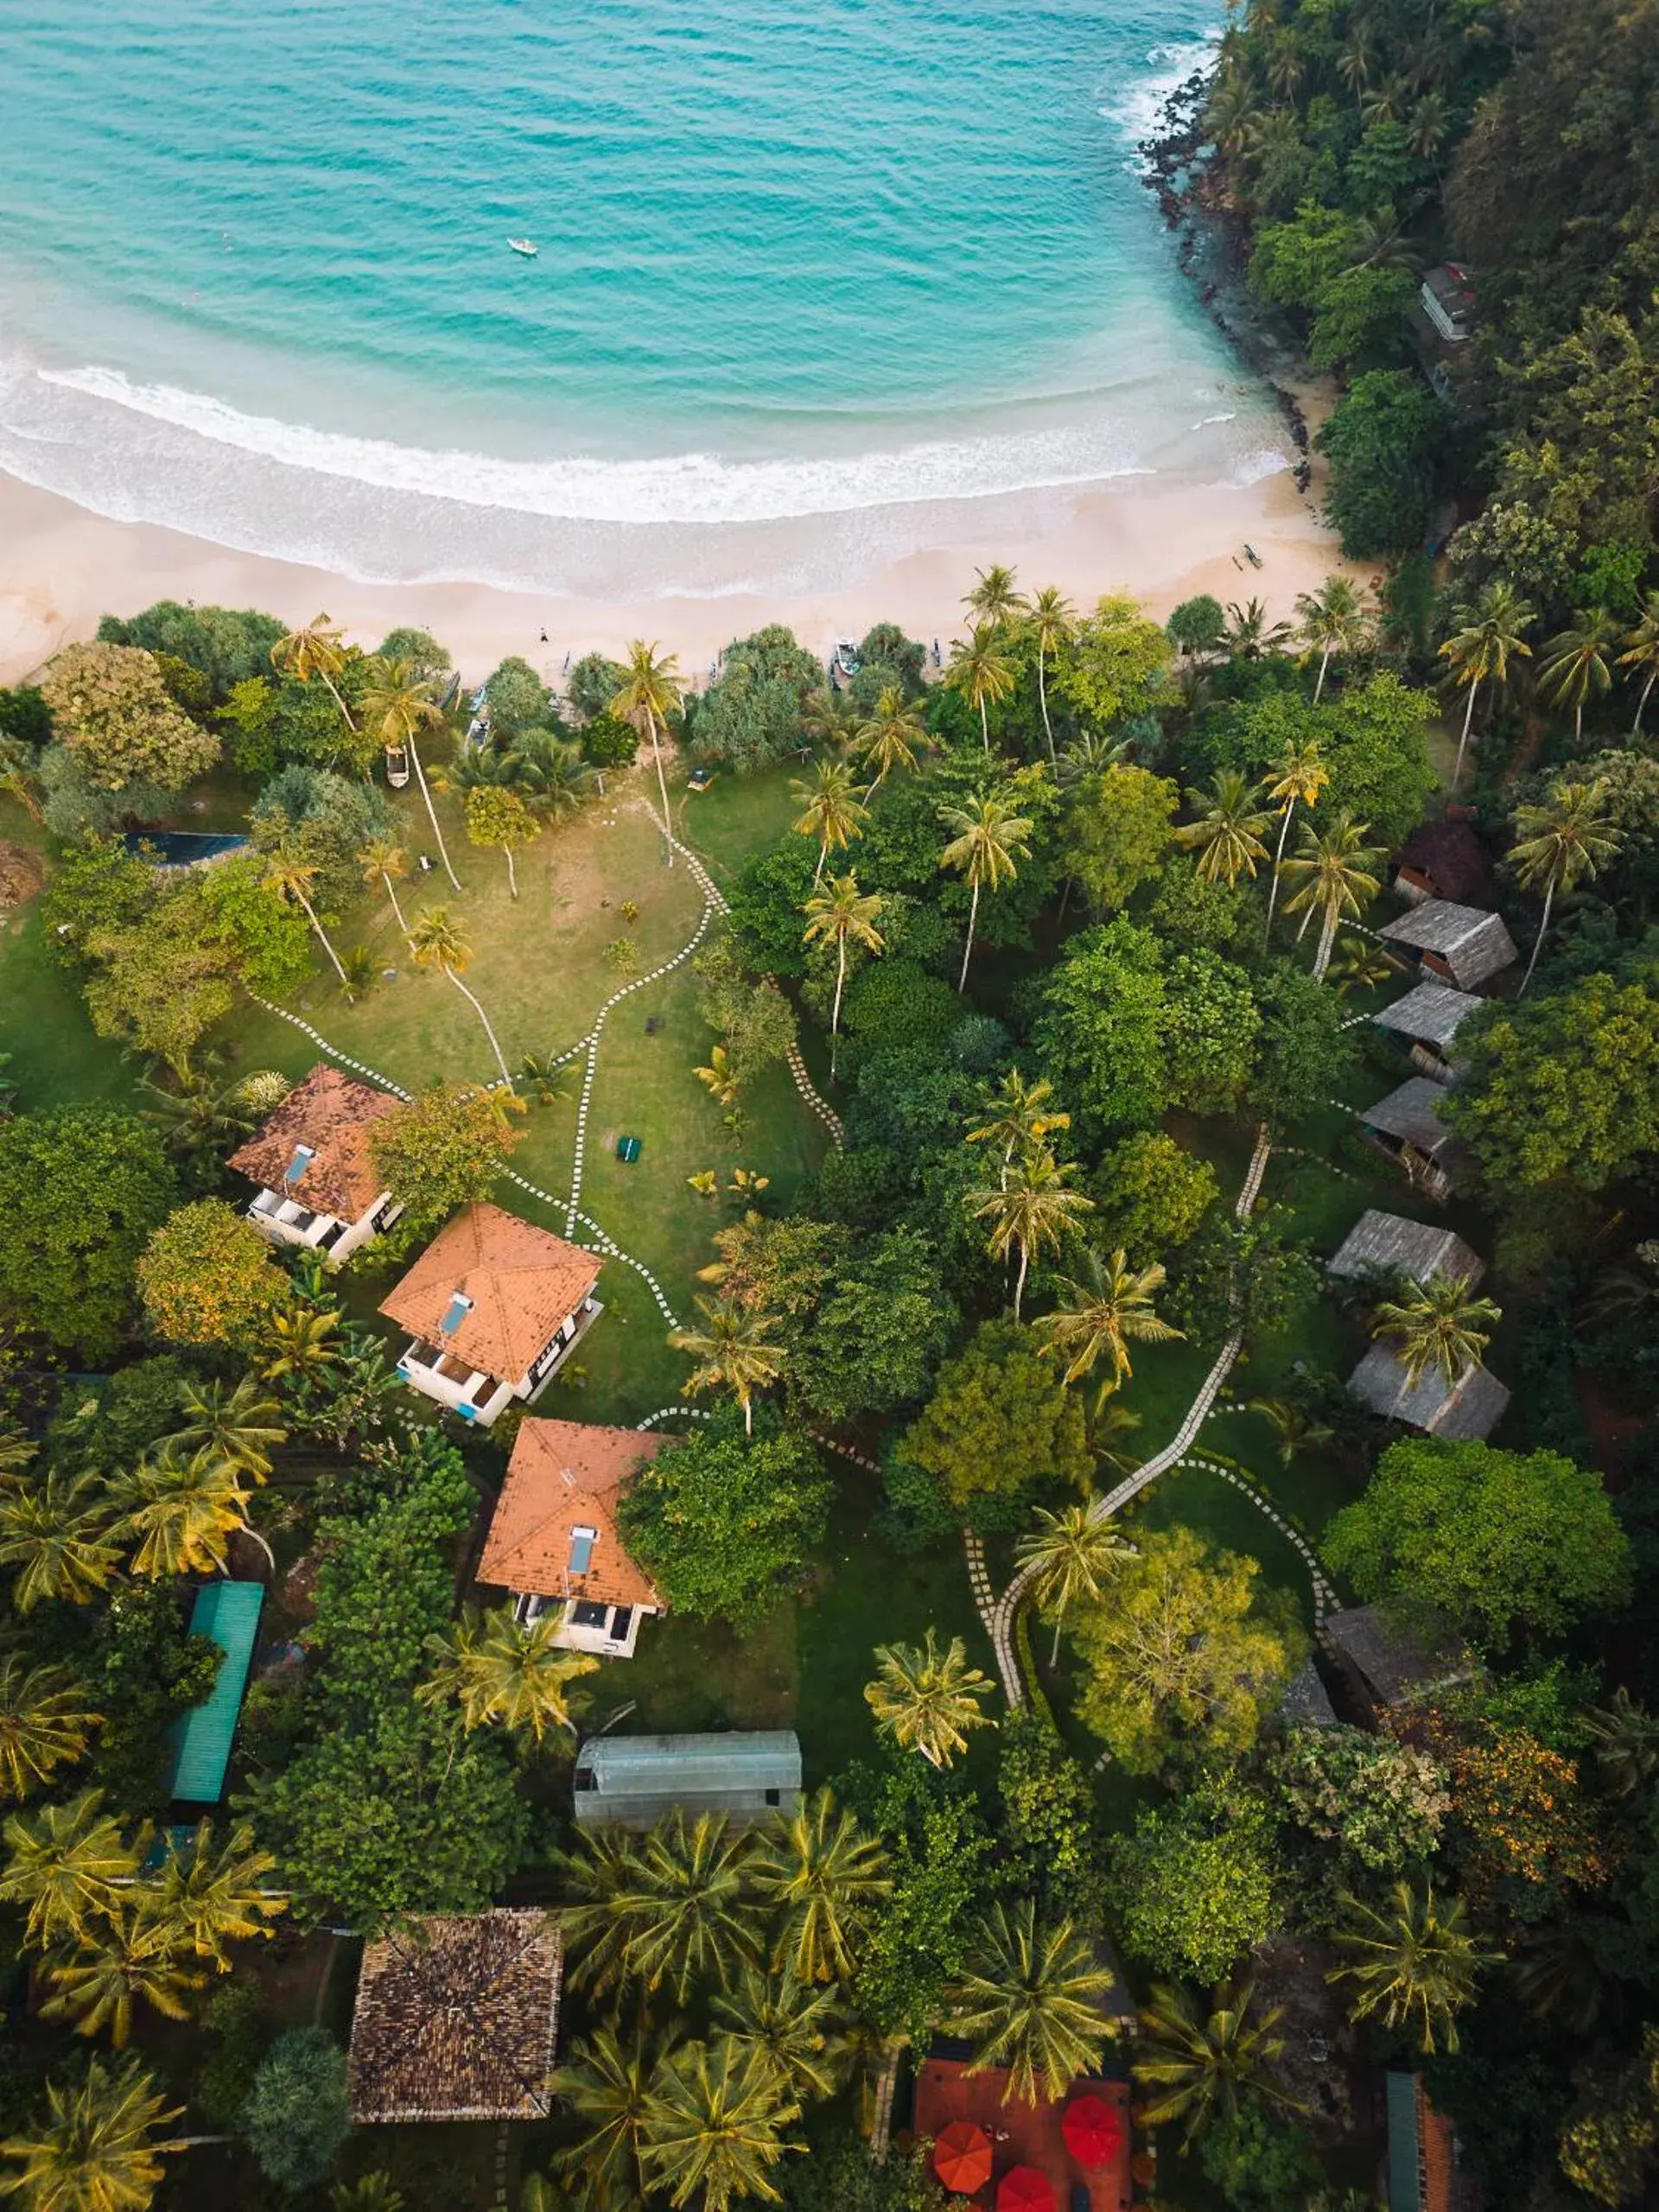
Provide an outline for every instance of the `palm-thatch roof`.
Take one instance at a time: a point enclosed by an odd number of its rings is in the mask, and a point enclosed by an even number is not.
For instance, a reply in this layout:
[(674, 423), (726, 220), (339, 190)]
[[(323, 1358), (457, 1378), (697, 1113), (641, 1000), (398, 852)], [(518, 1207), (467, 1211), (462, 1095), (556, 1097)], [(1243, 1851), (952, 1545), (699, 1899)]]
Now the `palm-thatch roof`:
[(1476, 995), (1435, 981), (1426, 981), (1371, 1017), (1376, 1025), (1433, 1046), (1443, 1056), (1448, 1053), (1462, 1022), (1487, 1002)]
[(1357, 1680), (1372, 1705), (1390, 1708), (1414, 1702), (1444, 1688), (1471, 1679), (1478, 1667), (1471, 1654), (1453, 1639), (1433, 1640), (1415, 1632), (1378, 1606), (1366, 1605), (1337, 1611), (1327, 1615), (1321, 1634), (1326, 1649)]
[(1326, 1266), (1327, 1274), (1340, 1280), (1360, 1281), (1398, 1276), (1422, 1283), (1440, 1274), (1477, 1284), (1485, 1273), (1485, 1263), (1466, 1242), (1446, 1227), (1417, 1222), (1376, 1209), (1367, 1209)]
[(1438, 1109), (1447, 1095), (1442, 1086), (1424, 1077), (1412, 1077), (1372, 1106), (1360, 1111), (1359, 1119), (1369, 1127), (1408, 1144), (1437, 1166), (1446, 1167), (1463, 1148), (1460, 1142), (1440, 1119)]
[(1513, 964), (1516, 957), (1515, 944), (1500, 915), (1442, 899), (1428, 899), (1382, 926), (1376, 933), (1385, 941), (1406, 945), (1419, 951), (1432, 971), (1445, 976), (1460, 989), (1468, 990)]
[(1376, 1414), (1401, 1421), (1438, 1437), (1457, 1440), (1484, 1440), (1503, 1416), (1510, 1400), (1511, 1392), (1478, 1363), (1470, 1367), (1455, 1384), (1448, 1384), (1437, 1367), (1427, 1367), (1414, 1382), (1400, 1357), (1384, 1344), (1372, 1344), (1349, 1380), (1349, 1390)]

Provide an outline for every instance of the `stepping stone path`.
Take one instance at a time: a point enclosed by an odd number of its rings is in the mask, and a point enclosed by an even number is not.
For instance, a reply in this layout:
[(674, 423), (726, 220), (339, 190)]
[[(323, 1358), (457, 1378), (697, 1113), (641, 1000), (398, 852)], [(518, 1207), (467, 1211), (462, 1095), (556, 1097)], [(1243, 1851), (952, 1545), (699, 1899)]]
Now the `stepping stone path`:
[(977, 1610), (988, 1634), (995, 1639), (995, 1593), (989, 1573), (982, 1537), (975, 1531), (964, 1528), (962, 1533), (971, 1592)]
[(1271, 1500), (1252, 1484), (1240, 1471), (1219, 1460), (1203, 1454), (1192, 1453), (1177, 1463), (1182, 1466), (1199, 1469), (1220, 1477), (1259, 1508), (1300, 1554), (1309, 1573), (1313, 1599), (1316, 1634), (1323, 1637), (1326, 1611), (1335, 1605), (1338, 1599), (1314, 1552), (1300, 1531), (1281, 1514)]

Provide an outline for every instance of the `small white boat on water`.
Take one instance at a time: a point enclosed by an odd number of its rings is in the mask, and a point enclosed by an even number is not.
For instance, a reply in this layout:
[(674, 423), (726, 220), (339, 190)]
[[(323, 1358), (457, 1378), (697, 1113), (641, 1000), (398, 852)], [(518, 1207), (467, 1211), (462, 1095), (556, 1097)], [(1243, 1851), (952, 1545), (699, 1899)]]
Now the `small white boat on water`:
[(533, 258), (537, 257), (538, 250), (536, 245), (528, 238), (510, 238), (506, 242), (514, 252), (524, 257)]

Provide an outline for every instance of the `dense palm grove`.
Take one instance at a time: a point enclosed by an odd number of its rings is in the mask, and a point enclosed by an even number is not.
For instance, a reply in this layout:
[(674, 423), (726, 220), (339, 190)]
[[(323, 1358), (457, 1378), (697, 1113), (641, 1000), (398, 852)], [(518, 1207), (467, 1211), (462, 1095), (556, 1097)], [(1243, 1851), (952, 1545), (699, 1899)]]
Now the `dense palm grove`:
[[(7, 706), (9, 789), (54, 833), (47, 922), (99, 1027), (149, 1058), (130, 1107), (16, 1105), (0, 1129), (6, 1649), (0, 1668), (4, 1923), (33, 2018), (7, 2051), (5, 2187), (57, 2212), (189, 2199), (188, 2135), (246, 2145), (237, 2201), (447, 2204), (448, 2172), (383, 2174), (346, 2121), (341, 2050), (323, 2026), (272, 2026), (265, 1961), (321, 1925), (363, 1936), (524, 1885), (560, 1916), (569, 1958), (555, 2122), (526, 2203), (920, 2207), (940, 2201), (918, 2157), (872, 2163), (905, 2060), (944, 2031), (1033, 2090), (1122, 2059), (1174, 2201), (1198, 2177), (1248, 2212), (1370, 2180), (1361, 2093), (1383, 2060), (1421, 2063), (1492, 2203), (1634, 2202), (1653, 2164), (1659, 1721), (1651, 1717), (1659, 963), (1645, 921), (1659, 858), (1659, 774), (1630, 734), (1643, 668), (1570, 714), (1459, 628), (1434, 654), (1338, 577), (1286, 625), (1195, 600), (1161, 628), (1122, 599), (1083, 612), (989, 569), (942, 682), (885, 626), (839, 687), (782, 631), (738, 642), (698, 698), (654, 652), (579, 665), (556, 711), (522, 664), (498, 671), (481, 745), (442, 713), (442, 652), (412, 633), (365, 658), (328, 631), (164, 607), (64, 656)], [(321, 1265), (279, 1261), (226, 1202), (223, 1157), (283, 1087), (219, 1065), (213, 1036), (245, 988), (282, 994), (319, 957), (360, 992), (331, 934), (358, 901), (389, 900), (416, 961), (467, 993), (483, 1066), (505, 1064), (443, 899), (408, 912), (385, 807), (360, 772), (390, 741), (461, 803), (473, 842), (511, 855), (632, 760), (647, 804), (666, 803), (669, 744), (739, 773), (792, 761), (791, 828), (731, 881), (729, 926), (698, 957), (710, 1089), (741, 1119), (745, 1087), (807, 1018), (846, 1136), (786, 1211), (750, 1175), (711, 1245), (697, 1319), (676, 1337), (713, 1417), (642, 1471), (623, 1509), (628, 1545), (681, 1614), (747, 1629), (810, 1589), (847, 1446), (881, 1463), (881, 1503), (861, 1536), (873, 1574), (977, 1543), (1015, 1594), (1012, 1686), (947, 1631), (868, 1652), (868, 1755), (759, 1831), (675, 1814), (643, 1837), (570, 1828), (569, 1760), (596, 1665), (502, 1610), (456, 1609), (454, 1565), (499, 1466), (419, 1420)], [(1433, 804), (1442, 710), (1446, 766), (1502, 861), (1497, 893), (1527, 964), (1471, 1027), (1450, 1112), (1497, 1264), (1490, 1298), (1456, 1278), (1362, 1285), (1355, 1314), (1417, 1375), (1459, 1376), (1503, 1329), (1520, 1387), (1499, 1446), (1440, 1443), (1370, 1417), (1299, 1346), (1329, 1293), (1274, 1162), (1373, 1177), (1341, 1106), (1397, 1065), (1363, 1020), (1398, 974), (1370, 931), (1391, 854)], [(1180, 1469), (1148, 1493), (1170, 1510), (1108, 1510), (1112, 1485), (1167, 1440), (1134, 1410), (1139, 1382), (1185, 1356), (1248, 1394), (1258, 1465), (1330, 1465), (1348, 1502), (1313, 1536), (1343, 1589), (1474, 1655), (1458, 1687), (1380, 1729), (1304, 1726), (1280, 1709), (1311, 1644), (1300, 1597), (1185, 1515)], [(300, 1643), (248, 1700), (229, 1815), (159, 1844), (168, 1726), (211, 1686), (215, 1648), (186, 1634), (181, 1592), (281, 1542), (317, 1563)], [(448, 1086), (390, 1113), (376, 1154), (412, 1238), (491, 1186), (524, 1118), (512, 1090)], [(223, 744), (262, 785), (248, 852), (171, 888), (107, 834), (204, 770)], [(505, 1068), (526, 1100), (557, 1089), (556, 1067)]]

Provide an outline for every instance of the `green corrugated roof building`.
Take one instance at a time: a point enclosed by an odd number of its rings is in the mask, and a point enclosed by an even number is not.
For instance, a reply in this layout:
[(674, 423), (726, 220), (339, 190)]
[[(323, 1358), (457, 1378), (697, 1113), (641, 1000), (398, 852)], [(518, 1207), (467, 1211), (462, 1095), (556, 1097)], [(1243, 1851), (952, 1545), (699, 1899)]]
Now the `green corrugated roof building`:
[(207, 1700), (183, 1717), (172, 1731), (174, 1758), (170, 1792), (173, 1799), (188, 1803), (215, 1804), (222, 1798), (237, 1724), (251, 1662), (264, 1592), (260, 1583), (222, 1580), (203, 1586), (197, 1591), (190, 1621), (191, 1632), (211, 1637), (225, 1655), (213, 1690)]
[(791, 1730), (593, 1738), (582, 1744), (574, 1773), (574, 1812), (581, 1827), (612, 1824), (644, 1830), (676, 1805), (689, 1813), (723, 1812), (736, 1823), (765, 1819), (772, 1810), (791, 1815), (800, 1802), (803, 1763), (798, 1738)]

